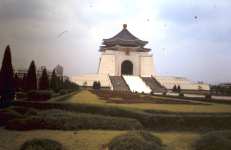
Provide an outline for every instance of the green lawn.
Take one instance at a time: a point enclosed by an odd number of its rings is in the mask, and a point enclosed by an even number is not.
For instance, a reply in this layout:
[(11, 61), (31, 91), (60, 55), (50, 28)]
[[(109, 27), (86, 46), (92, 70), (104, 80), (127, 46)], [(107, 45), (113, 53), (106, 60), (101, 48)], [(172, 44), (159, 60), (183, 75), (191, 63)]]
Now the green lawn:
[[(157, 104), (149, 103), (129, 104), (120, 104), (106, 103), (106, 101), (102, 99), (101, 99), (94, 94), (86, 90), (84, 90), (70, 97), (65, 101), (63, 102), (74, 103), (87, 104), (104, 105), (121, 107), (128, 108), (144, 110), (160, 110), (164, 111), (181, 112), (203, 112), (210, 113), (221, 112), (219, 113), (226, 112), (231, 112), (231, 106), (229, 105), (224, 104), (206, 103), (211, 105), (207, 105), (179, 104)], [(165, 100), (161, 97), (156, 96), (156, 98), (162, 99)]]
[[(127, 131), (111, 131), (93, 130), (71, 131), (62, 131), (42, 130), (28, 131), (24, 132), (14, 131), (9, 131), (4, 129), (0, 129), (0, 150), (19, 150), (19, 147), (27, 140), (34, 138), (48, 138), (56, 140), (63, 144), (67, 150), (101, 150), (113, 137), (117, 136), (126, 132)], [(196, 133), (186, 132), (161, 132), (157, 133), (152, 133), (161, 138), (167, 150), (191, 150), (190, 144), (200, 135)]]

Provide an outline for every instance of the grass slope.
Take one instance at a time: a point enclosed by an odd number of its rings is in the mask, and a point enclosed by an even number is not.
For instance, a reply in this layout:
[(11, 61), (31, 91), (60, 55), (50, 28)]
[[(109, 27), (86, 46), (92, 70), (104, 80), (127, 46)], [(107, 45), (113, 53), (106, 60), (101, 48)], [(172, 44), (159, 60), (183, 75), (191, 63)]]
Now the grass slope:
[(128, 104), (120, 104), (106, 103), (106, 101), (102, 99), (101, 99), (94, 94), (89, 91), (84, 90), (80, 92), (79, 93), (72, 96), (67, 99), (63, 102), (72, 103), (87, 104), (102, 105), (113, 106), (126, 108), (144, 110), (153, 110), (153, 109), (162, 111), (179, 112), (198, 112), (213, 113), (218, 112), (222, 113), (227, 112), (231, 112), (231, 108), (230, 105), (223, 104), (207, 103), (211, 105), (192, 105), (186, 104), (188, 105), (182, 104), (154, 104), (150, 103)]

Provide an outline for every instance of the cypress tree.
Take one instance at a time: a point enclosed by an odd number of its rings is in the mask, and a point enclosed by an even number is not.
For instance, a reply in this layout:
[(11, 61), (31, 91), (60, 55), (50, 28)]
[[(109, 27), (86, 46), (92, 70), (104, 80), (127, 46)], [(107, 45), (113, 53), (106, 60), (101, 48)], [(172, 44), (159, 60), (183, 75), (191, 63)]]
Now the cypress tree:
[(43, 69), (42, 75), (39, 80), (39, 89), (42, 90), (47, 90), (49, 87), (49, 81), (47, 71), (46, 69)]
[(22, 89), (25, 91), (26, 91), (27, 87), (27, 75), (25, 74), (24, 73), (23, 78), (21, 84)]
[(50, 87), (53, 91), (57, 92), (59, 88), (58, 85), (59, 83), (57, 82), (59, 82), (57, 77), (55, 69), (54, 69), (52, 73), (50, 85)]
[(180, 84), (177, 88), (177, 92), (180, 93), (181, 91), (181, 89)]
[(15, 83), (15, 87), (16, 91), (20, 91), (21, 88), (22, 90), (22, 81), (18, 76), (16, 73), (14, 77)]
[(14, 76), (12, 62), (11, 57), (11, 53), (10, 46), (8, 45), (5, 50), (4, 57), (2, 63), (2, 65), (0, 73), (0, 87), (1, 103), (6, 104), (10, 103), (14, 98), (15, 94), (15, 87)]
[(97, 81), (94, 81), (93, 84), (93, 89), (97, 89), (97, 83), (98, 85)]
[(31, 90), (37, 90), (37, 83), (36, 68), (35, 63), (36, 62), (32, 61), (28, 70), (26, 81), (26, 86), (28, 91)]
[(175, 84), (172, 90), (173, 92), (177, 92), (177, 86)]

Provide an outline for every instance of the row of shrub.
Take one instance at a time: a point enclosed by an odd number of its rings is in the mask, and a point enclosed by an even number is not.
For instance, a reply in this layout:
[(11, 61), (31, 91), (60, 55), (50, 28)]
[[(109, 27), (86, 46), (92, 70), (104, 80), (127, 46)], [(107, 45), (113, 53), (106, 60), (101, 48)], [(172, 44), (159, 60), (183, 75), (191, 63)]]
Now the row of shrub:
[[(139, 131), (130, 131), (124, 134), (118, 136), (114, 138), (107, 144), (108, 150), (163, 150), (164, 146), (161, 140), (157, 137), (147, 131), (141, 131), (137, 130)], [(231, 131), (213, 131), (215, 132), (211, 132), (203, 134), (200, 138), (194, 141), (191, 146), (192, 150), (230, 150), (231, 148)], [(64, 150), (64, 146), (60, 143), (57, 141), (50, 139), (40, 139), (34, 138), (36, 139), (29, 140), (24, 143), (21, 147), (20, 150)]]
[(129, 110), (121, 108), (115, 107), (104, 106), (100, 106), (84, 104), (68, 104), (50, 103), (42, 104), (44, 103), (24, 102), (15, 102), (15, 105), (22, 106), (39, 109), (59, 109), (73, 111), (81, 113), (89, 113), (102, 115), (107, 116), (130, 118), (138, 120), (142, 124), (144, 128), (148, 129), (157, 130), (197, 130), (195, 131), (202, 130), (212, 130), (231, 129), (231, 114), (208, 114), (202, 115), (204, 114), (185, 114), (185, 115), (174, 113), (176, 114), (166, 113), (149, 113), (141, 111), (133, 110)]
[[(110, 143), (108, 145), (109, 150), (159, 150), (163, 150), (163, 145), (161, 140), (157, 137), (146, 131), (130, 131), (130, 132), (118, 136), (112, 139)], [(191, 146), (192, 150), (230, 150), (231, 148), (231, 131), (212, 131), (214, 132), (209, 132), (201, 135), (200, 138), (196, 139), (197, 140), (193, 141)]]
[(42, 111), (35, 115), (24, 118), (16, 119), (11, 120), (6, 123), (6, 129), (21, 130), (46, 129), (68, 130), (94, 129), (107, 129), (114, 130), (112, 129), (120, 130), (124, 130), (141, 129), (142, 127), (141, 123), (135, 119), (117, 117), (113, 117), (98, 115), (88, 114), (78, 113), (60, 110), (45, 110), (47, 111)]
[(56, 93), (51, 90), (34, 90), (27, 92), (17, 92), (16, 95), (16, 99), (21, 100), (38, 101), (46, 101), (53, 97), (54, 97), (67, 94), (72, 92), (76, 90), (70, 89), (63, 89), (58, 92), (60, 93)]

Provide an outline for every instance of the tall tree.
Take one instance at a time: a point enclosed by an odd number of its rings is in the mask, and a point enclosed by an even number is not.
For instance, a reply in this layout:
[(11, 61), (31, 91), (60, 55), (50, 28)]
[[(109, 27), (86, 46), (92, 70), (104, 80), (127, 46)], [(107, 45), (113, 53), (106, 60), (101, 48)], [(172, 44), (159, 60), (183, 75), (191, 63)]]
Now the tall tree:
[(22, 80), (19, 78), (17, 72), (14, 77), (15, 83), (15, 87), (16, 91), (20, 91), (22, 88)]
[(47, 71), (46, 69), (43, 69), (42, 75), (39, 80), (39, 89), (42, 90), (47, 90), (49, 87), (49, 80), (48, 76)]
[(24, 73), (22, 81), (21, 86), (24, 91), (26, 91), (27, 87), (27, 75), (25, 74)]
[(27, 90), (36, 90), (37, 88), (37, 83), (36, 68), (35, 63), (36, 62), (32, 61), (28, 70), (26, 81)]
[(55, 69), (54, 69), (52, 73), (51, 79), (50, 86), (51, 89), (56, 92), (59, 90), (58, 83), (59, 85), (58, 81), (59, 83), (58, 77), (57, 77)]
[(13, 100), (15, 95), (15, 88), (14, 75), (12, 63), (11, 54), (10, 46), (8, 45), (5, 50), (4, 56), (0, 73), (0, 88), (1, 102), (7, 103)]

